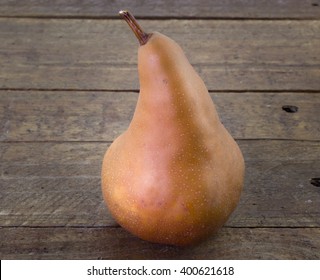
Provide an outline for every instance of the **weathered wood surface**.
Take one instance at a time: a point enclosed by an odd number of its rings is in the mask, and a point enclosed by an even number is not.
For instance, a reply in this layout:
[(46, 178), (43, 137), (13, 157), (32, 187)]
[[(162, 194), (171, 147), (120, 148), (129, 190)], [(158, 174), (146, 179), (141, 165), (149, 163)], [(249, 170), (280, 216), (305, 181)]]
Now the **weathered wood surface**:
[[(191, 20), (141, 20), (141, 25), (150, 31), (157, 30), (175, 39), (184, 49), (191, 62), (198, 71), (210, 90), (287, 90), (318, 91), (320, 76), (320, 21), (315, 20), (297, 21), (288, 20), (280, 21)], [(58, 89), (139, 90), (137, 70), (137, 40), (123, 21), (117, 20), (49, 19), (32, 19), (0, 18), (0, 89)]]
[(320, 235), (320, 228), (311, 229), (293, 228), (280, 229), (276, 228), (223, 228), (219, 233), (203, 243), (193, 247), (183, 248), (153, 244), (139, 240), (120, 228), (13, 228), (0, 228), (0, 233), (3, 242), (0, 243), (0, 259), (7, 259), (123, 259), (247, 259), (320, 259), (320, 239), (314, 237)]
[[(320, 188), (311, 184), (311, 178), (320, 178), (320, 4), (319, 0), (281, 0), (153, 1), (110, 1), (94, 0), (48, 1), (34, 0), (28, 1), (2, 0), (0, 6), (0, 259), (320, 259)], [(239, 143), (246, 161), (246, 177), (244, 191), (239, 205), (223, 229), (204, 243), (185, 249), (153, 244), (142, 241), (123, 230), (111, 217), (102, 200), (100, 185), (100, 171), (103, 154), (115, 137), (126, 129), (133, 114), (139, 88), (137, 69), (137, 42), (130, 30), (117, 14), (123, 8), (129, 9), (139, 18), (142, 26), (148, 31), (158, 30), (173, 38), (180, 44), (208, 87), (222, 121)], [(282, 109), (283, 104), (297, 106), (298, 112), (288, 113)]]
[(205, 0), (189, 1), (176, 0), (172, 1), (156, 0), (140, 0), (136, 1), (124, 0), (117, 1), (95, 0), (86, 1), (78, 0), (65, 1), (61, 0), (50, 1), (34, 0), (23, 1), (19, 0), (2, 0), (0, 7), (0, 16), (41, 17), (80, 17), (105, 18), (116, 17), (119, 10), (124, 9), (128, 9), (133, 11), (137, 17), (168, 18), (172, 17), (177, 18), (276, 18), (294, 18), (298, 19), (311, 18), (320, 18), (320, 4), (319, 0), (258, 0), (221, 0), (209, 1)]
[[(0, 141), (111, 141), (128, 127), (134, 111), (138, 96), (137, 92), (83, 92), (43, 91), (0, 91)], [(215, 92), (211, 94), (221, 118), (224, 124), (233, 136), (238, 139), (283, 139), (306, 140), (320, 140), (320, 116), (319, 112), (320, 100), (320, 93), (286, 92), (279, 93), (267, 92)], [(288, 113), (282, 109), (282, 105), (293, 105), (298, 107), (298, 111), (294, 113)]]
[[(103, 202), (100, 187), (100, 172), (102, 158), (109, 144), (105, 143), (4, 143), (0, 144), (0, 170), (1, 174), (0, 183), (1, 188), (0, 199), (1, 210), (0, 214), (0, 226), (47, 226), (112, 226), (116, 224), (108, 212)], [(244, 140), (238, 142), (246, 160), (246, 177), (244, 191), (239, 206), (226, 226), (241, 227), (320, 227), (320, 189), (310, 184), (310, 179), (320, 177), (320, 142), (289, 141)]]

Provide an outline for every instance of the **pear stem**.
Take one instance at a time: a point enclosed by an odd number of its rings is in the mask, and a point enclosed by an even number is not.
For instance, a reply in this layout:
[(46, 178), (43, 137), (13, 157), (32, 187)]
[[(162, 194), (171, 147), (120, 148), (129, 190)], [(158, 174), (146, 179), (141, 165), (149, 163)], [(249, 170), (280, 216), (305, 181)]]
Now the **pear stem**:
[(138, 23), (134, 16), (128, 11), (124, 10), (121, 10), (119, 13), (126, 21), (134, 33), (138, 40), (141, 46), (147, 43), (149, 39), (151, 36), (151, 34), (145, 33)]

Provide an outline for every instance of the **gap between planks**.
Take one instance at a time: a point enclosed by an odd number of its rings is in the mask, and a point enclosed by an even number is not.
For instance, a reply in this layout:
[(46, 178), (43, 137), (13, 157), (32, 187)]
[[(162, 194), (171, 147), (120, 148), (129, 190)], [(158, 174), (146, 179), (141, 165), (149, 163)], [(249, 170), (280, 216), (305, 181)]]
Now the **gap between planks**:
[[(27, 143), (25, 144), (34, 143), (58, 143), (56, 144), (63, 143), (88, 143), (86, 144), (93, 143), (101, 143), (109, 144), (113, 143), (113, 141), (107, 140), (108, 141), (94, 140), (87, 140), (89, 141), (83, 140), (2, 140), (0, 143), (8, 143), (6, 144), (15, 143)], [(279, 141), (304, 142), (315, 143), (320, 142), (319, 140), (307, 139), (300, 139), (280, 138), (234, 138), (237, 142), (246, 141)]]
[[(3, 91), (34, 91), (39, 92), (43, 91), (48, 92), (101, 92), (126, 92), (139, 93), (140, 89), (99, 89), (101, 88), (93, 89), (70, 88), (0, 88), (0, 92)], [(284, 89), (276, 90), (272, 90), (246, 89), (242, 89), (236, 90), (238, 89), (231, 90), (225, 89), (221, 90), (217, 89), (218, 90), (208, 90), (209, 93), (249, 93), (253, 92), (262, 93), (319, 93), (320, 95), (320, 90), (310, 89), (295, 89), (289, 90), (291, 89), (283, 90)]]
[[(257, 17), (256, 18), (250, 17), (239, 17), (233, 16), (235, 17), (219, 16), (202, 16), (204, 17), (198, 16), (138, 16), (138, 15), (134, 17), (139, 20), (153, 20), (157, 21), (162, 20), (191, 20), (189, 21), (196, 20), (228, 20), (232, 21), (236, 20), (247, 21), (284, 21), (288, 20), (301, 21), (307, 21), (311, 20), (318, 21), (320, 20), (312, 16), (299, 18), (295, 17)], [(7, 19), (5, 18), (16, 19), (28, 19), (45, 20), (56, 19), (69, 20), (67, 19), (76, 20), (119, 20), (123, 21), (124, 20), (117, 15), (111, 16), (98, 16), (100, 15), (92, 16), (85, 16), (69, 15), (65, 16), (43, 15), (20, 15), (22, 16), (14, 15), (13, 16), (7, 15), (1, 15), (0, 18)]]
[[(119, 225), (115, 225), (95, 226), (86, 226), (80, 225), (82, 226), (70, 225), (62, 226), (57, 225), (51, 226), (27, 226), (23, 225), (15, 226), (7, 226), (3, 225), (5, 226), (0, 226), (0, 228), (13, 229), (17, 228), (18, 229), (22, 228), (37, 229), (49, 229), (62, 228), (66, 229), (70, 228), (81, 229), (106, 229), (110, 228), (114, 229), (119, 228), (124, 229)], [(314, 229), (320, 229), (320, 227), (316, 226), (249, 226), (251, 225), (245, 226), (234, 226), (226, 225), (222, 227), (224, 228), (235, 229), (307, 229), (305, 228)]]

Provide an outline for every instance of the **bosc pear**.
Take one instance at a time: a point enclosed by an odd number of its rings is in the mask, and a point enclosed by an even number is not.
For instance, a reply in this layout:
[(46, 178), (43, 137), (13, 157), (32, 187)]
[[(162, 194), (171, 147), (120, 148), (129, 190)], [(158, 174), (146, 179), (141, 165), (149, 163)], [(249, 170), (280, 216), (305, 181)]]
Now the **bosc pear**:
[(140, 42), (138, 53), (138, 63), (140, 91), (135, 111), (128, 129), (115, 140), (105, 154), (102, 167), (102, 191), (104, 199), (112, 215), (121, 226), (142, 239), (152, 242), (184, 246), (197, 243), (215, 232), (222, 227), (238, 204), (243, 185), (244, 173), (244, 160), (239, 147), (220, 121), (212, 100), (204, 83), (189, 62), (180, 46), (171, 39), (157, 32), (145, 33), (131, 14), (127, 11), (120, 11)]

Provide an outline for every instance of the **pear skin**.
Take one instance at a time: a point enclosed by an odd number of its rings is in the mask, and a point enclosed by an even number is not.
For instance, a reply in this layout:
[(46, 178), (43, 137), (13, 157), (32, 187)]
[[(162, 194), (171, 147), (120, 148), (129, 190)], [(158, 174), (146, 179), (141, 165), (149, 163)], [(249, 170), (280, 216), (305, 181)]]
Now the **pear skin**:
[(213, 102), (204, 83), (189, 62), (180, 46), (171, 39), (157, 32), (150, 34), (143, 33), (131, 14), (123, 11), (142, 33), (140, 35), (135, 32), (140, 42), (138, 61), (140, 92), (134, 114), (128, 129), (115, 140), (105, 154), (102, 167), (102, 191), (104, 199), (112, 215), (121, 226), (142, 239), (152, 242), (183, 246), (194, 244), (206, 238), (220, 229), (237, 206), (243, 186), (245, 164), (242, 154), (237, 144), (220, 121)]

